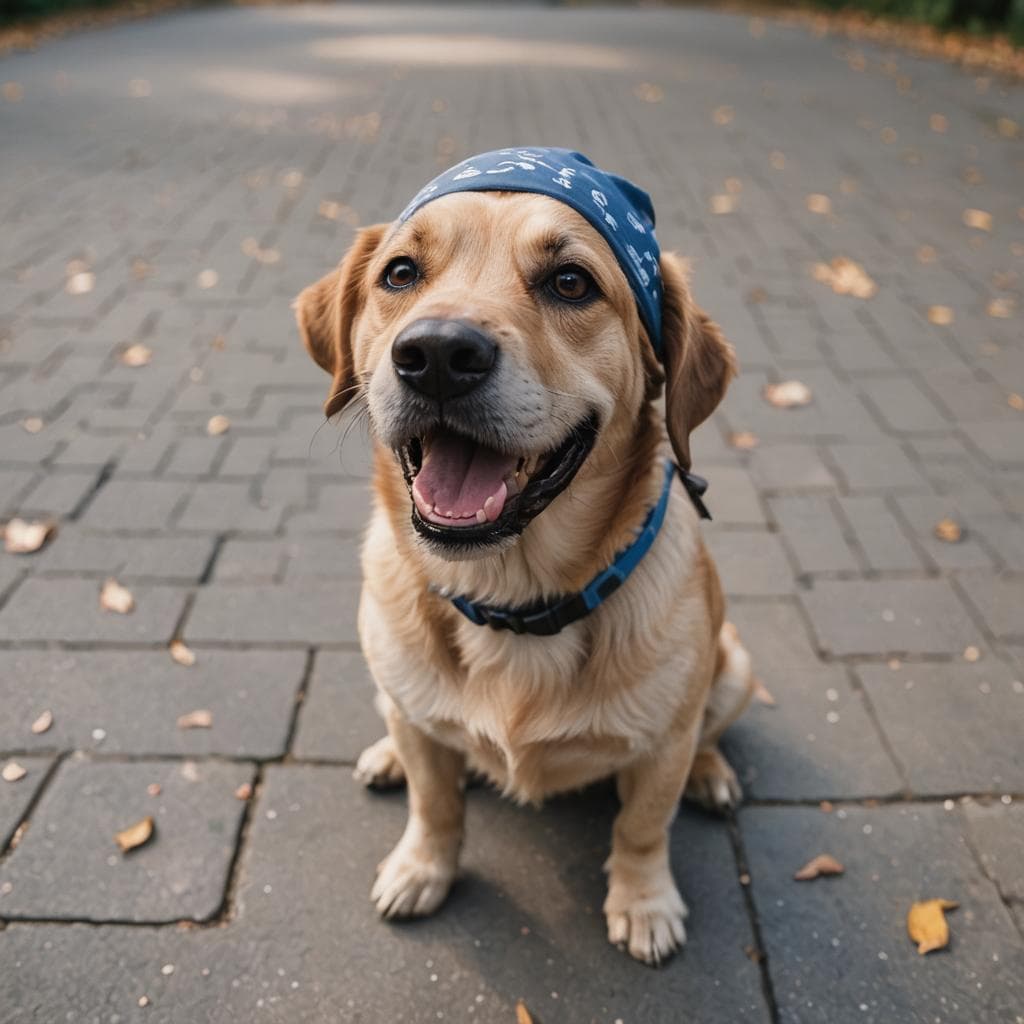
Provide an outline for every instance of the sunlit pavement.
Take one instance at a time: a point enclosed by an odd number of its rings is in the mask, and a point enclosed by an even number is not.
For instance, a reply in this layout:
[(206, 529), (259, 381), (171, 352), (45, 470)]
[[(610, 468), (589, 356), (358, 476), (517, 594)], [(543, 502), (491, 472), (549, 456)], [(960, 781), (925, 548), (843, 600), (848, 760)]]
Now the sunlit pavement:
[[(0, 61), (0, 518), (58, 519), (58, 532), (38, 554), (0, 555), (0, 766), (16, 761), (28, 774), (0, 785), (0, 1017), (2, 1022), (512, 1021), (520, 997), (538, 1022), (970, 1022), (1024, 1021), (1024, 527), (1024, 349), (1020, 296), (1024, 258), (1024, 93), (953, 68), (764, 21), (691, 9), (405, 8), (383, 5), (204, 10), (76, 35)], [(374, 866), (402, 829), (404, 796), (368, 796), (349, 777), (355, 755), (381, 732), (355, 638), (358, 534), (367, 512), (365, 438), (319, 416), (328, 381), (300, 349), (289, 300), (341, 257), (355, 225), (390, 218), (435, 171), (479, 150), (515, 143), (574, 146), (652, 191), (662, 245), (692, 257), (695, 294), (737, 345), (744, 373), (694, 446), (716, 521), (706, 529), (739, 625), (775, 706), (759, 703), (728, 738), (748, 799), (732, 823), (684, 809), (673, 833), (673, 863), (691, 911), (686, 952), (655, 972), (606, 945), (600, 909), (612, 796), (604, 789), (527, 811), (473, 791), (463, 877), (436, 919), (398, 928), (377, 923), (367, 896)], [(950, 949), (920, 958), (904, 929), (912, 901), (955, 899)], [(764, 400), (763, 385), (788, 379), (808, 385), (811, 404), (783, 410)], [(823, 851), (844, 862), (843, 877), (797, 884), (792, 872)], [(132, 592), (136, 610), (124, 616), (100, 608), (100, 586), (111, 576)], [(123, 856), (113, 834), (153, 814), (156, 837)], [(167, 652), (177, 636), (196, 654), (188, 667)], [(178, 728), (192, 711), (211, 712), (210, 728)]]

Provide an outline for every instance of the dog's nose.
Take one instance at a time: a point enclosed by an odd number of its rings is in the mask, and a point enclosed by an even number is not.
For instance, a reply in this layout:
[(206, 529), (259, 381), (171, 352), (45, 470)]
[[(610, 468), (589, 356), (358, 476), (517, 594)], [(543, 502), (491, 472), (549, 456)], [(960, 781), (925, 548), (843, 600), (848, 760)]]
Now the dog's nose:
[(391, 353), (395, 372), (407, 384), (422, 394), (442, 402), (467, 393), (482, 383), (491, 371), (496, 360), (497, 346), (488, 336), (468, 323), (452, 319), (421, 319), (404, 328), (393, 343)]

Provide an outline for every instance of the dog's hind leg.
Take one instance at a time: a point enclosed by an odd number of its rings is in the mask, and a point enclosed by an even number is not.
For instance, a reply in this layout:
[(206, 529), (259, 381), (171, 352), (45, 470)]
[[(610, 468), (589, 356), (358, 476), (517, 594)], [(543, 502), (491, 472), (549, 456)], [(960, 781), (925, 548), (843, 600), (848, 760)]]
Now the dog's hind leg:
[(718, 742), (725, 729), (741, 715), (752, 697), (755, 687), (749, 654), (741, 644), (735, 625), (725, 622), (720, 632), (717, 671), (707, 702), (698, 748), (686, 787), (685, 797), (711, 810), (723, 811), (736, 806), (742, 797), (741, 788), (735, 772), (720, 750)]

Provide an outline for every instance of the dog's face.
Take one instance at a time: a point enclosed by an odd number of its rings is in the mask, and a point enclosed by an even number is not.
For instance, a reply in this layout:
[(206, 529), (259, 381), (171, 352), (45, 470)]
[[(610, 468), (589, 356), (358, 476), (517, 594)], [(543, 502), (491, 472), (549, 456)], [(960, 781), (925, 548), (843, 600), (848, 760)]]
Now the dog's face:
[[(640, 325), (632, 292), (609, 247), (587, 221), (562, 202), (528, 193), (471, 193), (452, 194), (425, 205), (406, 223), (365, 228), (338, 269), (300, 295), (297, 304), (298, 321), (311, 355), (335, 377), (325, 410), (329, 417), (357, 395), (366, 396), (374, 436), (395, 455), (409, 487), (413, 525), (433, 551), (449, 557), (470, 557), (507, 545), (588, 467), (597, 440), (622, 446), (663, 377)], [(731, 350), (689, 300), (682, 267), (670, 258), (662, 259), (665, 311), (663, 327), (669, 388), (667, 423), (680, 460), (689, 465), (688, 434), (716, 405), (733, 370)]]

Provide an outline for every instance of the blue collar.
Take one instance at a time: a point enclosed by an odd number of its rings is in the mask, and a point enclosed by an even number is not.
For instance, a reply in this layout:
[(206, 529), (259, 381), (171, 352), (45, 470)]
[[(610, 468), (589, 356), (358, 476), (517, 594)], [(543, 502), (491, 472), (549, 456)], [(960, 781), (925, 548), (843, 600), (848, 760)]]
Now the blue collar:
[(678, 471), (686, 491), (702, 518), (711, 518), (701, 498), (707, 487), (707, 481), (678, 467), (670, 460), (666, 460), (664, 482), (658, 502), (648, 513), (634, 541), (616, 555), (611, 565), (598, 574), (581, 590), (548, 603), (541, 601), (514, 609), (501, 608), (473, 601), (463, 596), (450, 597), (452, 603), (464, 616), (477, 625), (488, 625), (495, 629), (542, 636), (555, 635), (570, 624), (586, 616), (601, 604), (625, 582), (651, 547), (665, 519), (674, 475)]

